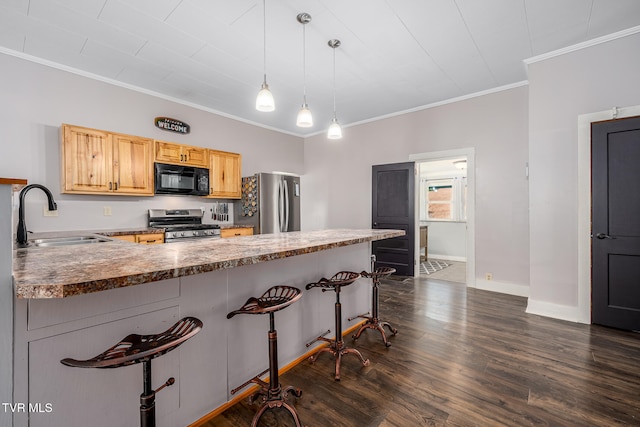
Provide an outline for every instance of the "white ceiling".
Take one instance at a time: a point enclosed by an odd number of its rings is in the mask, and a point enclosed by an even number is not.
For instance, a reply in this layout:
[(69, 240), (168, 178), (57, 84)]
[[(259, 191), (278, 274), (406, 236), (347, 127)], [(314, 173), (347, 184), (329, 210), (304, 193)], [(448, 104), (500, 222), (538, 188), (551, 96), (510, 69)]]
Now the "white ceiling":
[[(343, 126), (505, 86), (515, 85), (528, 80), (523, 60), (640, 25), (640, 0), (266, 0), (267, 79), (276, 101), (276, 112), (260, 113), (253, 108), (263, 75), (263, 1), (257, 0), (0, 0), (0, 48), (3, 52), (38, 58), (194, 105), (232, 117), (296, 135), (309, 135), (324, 131), (332, 119), (333, 87), (332, 49), (326, 43), (335, 37), (343, 42), (336, 52), (337, 115)], [(306, 26), (307, 98), (316, 125), (306, 129), (295, 127), (295, 118), (303, 97), (302, 25), (295, 18), (300, 11), (309, 13), (313, 20)], [(189, 117), (173, 117), (188, 122)]]

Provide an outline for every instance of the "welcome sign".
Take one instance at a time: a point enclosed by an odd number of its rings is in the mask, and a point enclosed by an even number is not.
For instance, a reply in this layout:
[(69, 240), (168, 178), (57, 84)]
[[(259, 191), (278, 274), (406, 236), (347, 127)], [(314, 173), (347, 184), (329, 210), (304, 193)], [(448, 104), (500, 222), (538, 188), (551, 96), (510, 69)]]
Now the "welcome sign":
[(173, 119), (165, 117), (156, 117), (154, 121), (155, 121), (155, 126), (163, 130), (184, 134), (188, 134), (190, 131), (190, 126), (187, 124), (178, 120)]

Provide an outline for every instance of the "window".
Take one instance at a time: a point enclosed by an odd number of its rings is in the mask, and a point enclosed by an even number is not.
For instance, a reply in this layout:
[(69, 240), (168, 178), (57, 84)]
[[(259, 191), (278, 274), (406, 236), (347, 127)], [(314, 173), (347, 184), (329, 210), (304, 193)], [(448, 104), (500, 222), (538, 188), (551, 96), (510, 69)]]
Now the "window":
[(466, 177), (453, 177), (455, 178), (425, 180), (421, 181), (424, 204), (421, 208), (421, 220), (434, 221), (466, 221), (466, 202), (467, 186)]

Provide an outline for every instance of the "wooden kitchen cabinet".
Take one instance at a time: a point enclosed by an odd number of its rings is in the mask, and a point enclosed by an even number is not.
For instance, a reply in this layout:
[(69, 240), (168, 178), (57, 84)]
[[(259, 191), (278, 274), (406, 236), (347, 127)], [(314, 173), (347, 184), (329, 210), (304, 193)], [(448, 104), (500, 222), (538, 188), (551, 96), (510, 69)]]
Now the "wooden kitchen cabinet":
[(143, 244), (160, 244), (164, 243), (164, 235), (163, 233), (160, 233), (156, 234), (143, 234), (135, 235), (135, 239), (136, 243)]
[(116, 239), (122, 240), (134, 243), (145, 244), (160, 244), (164, 243), (164, 233), (154, 233), (152, 234), (142, 234), (120, 235), (109, 236)]
[(135, 235), (114, 235), (112, 236), (108, 236), (111, 238), (125, 241), (135, 243), (136, 241)]
[(238, 227), (236, 228), (228, 228), (220, 230), (222, 238), (226, 238), (242, 236), (248, 236), (253, 235), (253, 227)]
[(153, 195), (153, 171), (152, 148), (153, 140), (140, 137), (120, 134), (99, 130), (64, 124), (62, 128), (62, 193), (84, 194)]
[(208, 197), (212, 198), (241, 199), (242, 184), (241, 175), (241, 154), (214, 150), (209, 150), (209, 155), (210, 193)]
[(206, 168), (209, 166), (206, 148), (192, 146), (156, 140), (155, 143), (155, 161), (157, 162), (192, 166)]

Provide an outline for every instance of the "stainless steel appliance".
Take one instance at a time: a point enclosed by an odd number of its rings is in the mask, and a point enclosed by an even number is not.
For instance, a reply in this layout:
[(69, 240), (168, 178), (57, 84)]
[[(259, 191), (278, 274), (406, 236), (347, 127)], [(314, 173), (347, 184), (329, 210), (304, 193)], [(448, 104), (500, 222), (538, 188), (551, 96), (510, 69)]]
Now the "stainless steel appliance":
[(296, 176), (270, 173), (259, 173), (252, 176), (242, 178), (242, 198), (234, 203), (234, 224), (253, 226), (255, 234), (262, 234), (295, 231), (300, 231), (300, 178)]
[(209, 194), (209, 170), (204, 168), (159, 163), (155, 163), (155, 194), (173, 194), (190, 195), (205, 196)]
[(173, 209), (169, 210), (159, 209), (150, 209), (148, 212), (148, 221), (149, 227), (165, 228), (165, 243), (169, 243), (195, 239), (215, 239), (220, 238), (220, 227), (215, 224), (202, 224), (202, 218), (205, 212), (200, 209)]

